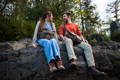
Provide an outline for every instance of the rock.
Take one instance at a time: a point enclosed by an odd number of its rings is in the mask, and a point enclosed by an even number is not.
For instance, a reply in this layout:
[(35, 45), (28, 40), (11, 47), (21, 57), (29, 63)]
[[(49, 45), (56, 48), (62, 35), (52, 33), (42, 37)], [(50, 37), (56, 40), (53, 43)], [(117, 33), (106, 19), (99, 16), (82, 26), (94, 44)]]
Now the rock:
[(101, 34), (93, 34), (89, 36), (88, 37), (88, 41), (95, 40), (98, 42), (100, 42), (104, 41), (104, 38), (105, 36)]
[[(87, 75), (87, 66), (83, 52), (84, 52), (82, 49), (77, 46), (74, 47), (75, 52), (78, 58), (77, 64), (80, 66), (76, 69), (78, 70), (71, 70), (69, 67), (69, 63), (66, 51), (64, 44), (60, 43), (60, 47), (61, 55), (62, 60), (65, 67), (65, 70), (61, 72), (62, 71), (58, 72), (50, 73), (48, 69), (48, 65), (45, 57), (43, 49), (41, 47), (35, 48), (34, 49), (31, 45), (31, 41), (28, 39), (25, 40), (15, 41), (10, 42), (0, 43), (1, 50), (0, 55), (0, 79), (3, 80), (81, 80), (79, 79), (84, 80), (92, 79), (99, 80), (119, 80), (120, 78), (120, 73), (119, 69), (120, 65), (119, 59), (120, 61), (120, 43), (114, 42), (106, 42), (96, 43), (92, 43), (93, 49), (93, 53), (95, 57), (96, 67), (101, 70), (106, 72), (108, 75), (104, 77), (98, 77), (100, 78), (92, 77)], [(12, 45), (13, 44), (15, 45)]]
[(18, 50), (22, 48), (26, 48), (26, 44), (25, 44), (21, 42), (20, 42), (12, 41), (14, 42), (9, 42), (1, 43), (0, 46), (0, 50), (6, 51), (7, 49)]
[(118, 21), (113, 21), (110, 25), (110, 29), (111, 33), (115, 31), (120, 30), (120, 25)]
[(10, 44), (6, 42), (4, 43), (0, 43), (0, 51), (9, 50), (13, 48), (9, 45)]
[(120, 23), (117, 21), (113, 21), (110, 25), (110, 31), (111, 33), (110, 37), (111, 35), (111, 40), (115, 41), (120, 42), (120, 37), (119, 39), (120, 31)]

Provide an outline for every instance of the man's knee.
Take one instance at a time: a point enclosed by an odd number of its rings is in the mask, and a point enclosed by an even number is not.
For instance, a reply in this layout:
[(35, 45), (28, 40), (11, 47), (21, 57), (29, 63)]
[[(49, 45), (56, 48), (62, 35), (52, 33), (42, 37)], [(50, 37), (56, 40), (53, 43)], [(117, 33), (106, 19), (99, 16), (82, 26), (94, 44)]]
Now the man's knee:
[(68, 43), (72, 43), (72, 40), (68, 38), (63, 42)]
[(79, 45), (82, 45), (80, 46), (86, 49), (90, 49), (91, 47), (91, 45), (85, 42), (83, 42)]

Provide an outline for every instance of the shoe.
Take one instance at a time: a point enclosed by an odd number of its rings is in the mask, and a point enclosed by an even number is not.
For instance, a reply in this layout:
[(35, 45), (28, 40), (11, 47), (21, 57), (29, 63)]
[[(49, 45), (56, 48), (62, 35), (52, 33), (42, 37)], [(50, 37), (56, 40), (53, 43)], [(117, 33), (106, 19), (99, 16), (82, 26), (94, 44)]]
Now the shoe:
[(56, 61), (58, 62), (55, 64), (57, 64), (57, 68), (60, 69), (65, 69), (62, 63), (62, 59), (61, 61), (60, 59)]
[(100, 71), (94, 67), (89, 67), (88, 69), (88, 73), (89, 75), (98, 76), (105, 76), (107, 74), (105, 73)]
[(71, 58), (70, 63), (69, 69), (74, 70), (78, 70), (79, 68), (79, 66), (77, 64), (77, 60), (73, 59), (72, 60)]
[(57, 70), (57, 69), (54, 62), (50, 62), (49, 64), (49, 68), (50, 72), (53, 72)]
[(70, 62), (70, 66), (77, 66), (77, 60), (73, 59), (71, 59)]

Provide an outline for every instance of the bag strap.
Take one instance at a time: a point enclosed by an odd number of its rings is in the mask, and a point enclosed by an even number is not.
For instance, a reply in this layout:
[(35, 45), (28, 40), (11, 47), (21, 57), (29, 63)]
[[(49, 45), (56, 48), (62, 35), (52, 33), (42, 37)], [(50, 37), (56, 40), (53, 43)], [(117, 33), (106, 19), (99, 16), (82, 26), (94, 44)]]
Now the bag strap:
[(66, 31), (71, 32), (69, 31), (68, 29), (67, 31), (66, 24), (64, 24), (64, 34)]
[(71, 32), (68, 30), (67, 29), (64, 23), (64, 33), (66, 31), (75, 36), (77, 36), (81, 39), (78, 35), (72, 32)]
[(64, 32), (66, 32), (66, 31), (72, 34), (77, 35), (75, 33), (71, 32), (68, 30), (67, 31), (66, 24), (64, 24)]
[(66, 31), (70, 33), (74, 34), (76, 33), (71, 32), (66, 28), (66, 24), (64, 24), (64, 33)]
[(53, 30), (54, 30), (52, 21), (50, 21), (50, 25), (52, 29)]

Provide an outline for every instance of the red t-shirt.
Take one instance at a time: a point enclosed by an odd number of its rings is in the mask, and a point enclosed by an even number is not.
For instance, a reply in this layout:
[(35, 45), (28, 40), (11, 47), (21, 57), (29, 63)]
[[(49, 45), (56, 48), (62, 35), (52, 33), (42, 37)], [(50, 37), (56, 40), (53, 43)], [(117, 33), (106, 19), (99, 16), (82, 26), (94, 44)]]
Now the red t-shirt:
[[(70, 31), (71, 32), (73, 32), (78, 35), (82, 35), (80, 29), (77, 24), (71, 23), (67, 24), (66, 25), (66, 29)], [(64, 24), (63, 24), (61, 25), (60, 25), (59, 29), (59, 33), (60, 35), (64, 35)]]

